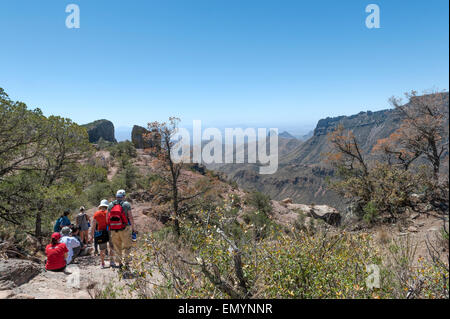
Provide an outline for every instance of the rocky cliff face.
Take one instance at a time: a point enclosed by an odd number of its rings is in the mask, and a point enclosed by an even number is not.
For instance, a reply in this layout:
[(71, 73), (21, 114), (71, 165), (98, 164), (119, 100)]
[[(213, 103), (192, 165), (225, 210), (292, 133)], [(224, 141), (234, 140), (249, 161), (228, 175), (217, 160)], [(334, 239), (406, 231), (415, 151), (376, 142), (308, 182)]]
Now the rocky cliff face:
[(153, 138), (147, 139), (144, 138), (144, 134), (147, 134), (151, 132), (143, 127), (135, 125), (133, 128), (132, 133), (132, 142), (137, 149), (141, 149), (150, 148), (154, 147), (158, 145), (160, 140), (157, 136), (153, 136)]
[(324, 158), (323, 154), (331, 151), (327, 136), (331, 132), (335, 130), (341, 124), (345, 129), (353, 131), (359, 142), (364, 153), (367, 154), (371, 152), (372, 148), (379, 139), (386, 138), (398, 128), (402, 120), (395, 110), (389, 109), (375, 112), (361, 112), (355, 115), (349, 116), (341, 116), (332, 118), (328, 118), (320, 120), (315, 128), (313, 136), (284, 157), (281, 161), (286, 164), (302, 163), (303, 164), (316, 164), (322, 162)]
[(114, 130), (114, 126), (112, 122), (102, 119), (104, 120), (98, 120), (94, 122), (88, 124), (82, 125), (87, 129), (89, 137), (89, 141), (92, 143), (97, 143), (101, 139), (110, 142), (116, 143), (115, 135)]

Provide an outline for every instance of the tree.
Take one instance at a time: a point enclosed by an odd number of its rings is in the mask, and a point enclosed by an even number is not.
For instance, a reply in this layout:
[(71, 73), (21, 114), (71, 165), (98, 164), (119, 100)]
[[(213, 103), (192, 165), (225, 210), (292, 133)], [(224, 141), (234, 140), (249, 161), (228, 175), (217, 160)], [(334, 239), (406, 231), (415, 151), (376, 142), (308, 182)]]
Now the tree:
[(392, 97), (390, 101), (397, 111), (402, 116), (403, 121), (399, 129), (394, 132), (386, 142), (380, 141), (380, 144), (386, 145), (385, 152), (396, 154), (398, 159), (408, 165), (421, 156), (425, 157), (431, 165), (433, 170), (433, 178), (436, 183), (439, 181), (439, 174), (442, 162), (444, 158), (448, 153), (448, 133), (445, 128), (448, 124), (449, 103), (448, 98), (448, 94), (437, 92), (430, 94), (419, 96), (414, 90), (410, 93), (405, 93), (408, 103), (404, 104), (402, 99)]
[(0, 181), (6, 176), (20, 170), (33, 170), (33, 160), (39, 156), (40, 146), (42, 144), (45, 134), (44, 122), (45, 118), (39, 109), (32, 110), (28, 110), (24, 103), (11, 101), (6, 93), (0, 87)]
[(359, 211), (362, 211), (364, 206), (370, 201), (374, 186), (370, 178), (369, 166), (361, 151), (359, 144), (353, 132), (349, 130), (345, 130), (343, 126), (339, 125), (334, 131), (329, 134), (328, 139), (333, 148), (333, 152), (327, 153), (327, 159), (338, 169), (338, 176), (342, 178), (345, 182), (337, 185), (333, 188), (346, 197), (355, 197)]
[(338, 126), (335, 131), (329, 134), (329, 139), (334, 151), (328, 154), (328, 159), (337, 169), (340, 181), (333, 183), (331, 187), (347, 198), (351, 198), (356, 205), (356, 210), (372, 222), (385, 213), (393, 220), (408, 207), (414, 208), (415, 204), (411, 200), (411, 195), (425, 188), (427, 202), (448, 213), (448, 176), (440, 176), (440, 170), (444, 159), (448, 152), (448, 94), (440, 93), (418, 96), (413, 92), (406, 95), (409, 100), (408, 104), (402, 104), (400, 99), (391, 98), (391, 102), (402, 119), (401, 126), (388, 137), (377, 141), (372, 150), (372, 154), (383, 154), (382, 158), (372, 156), (370, 163), (363, 155), (357, 139), (351, 131), (345, 130), (342, 126)]
[(51, 187), (56, 192), (58, 188), (63, 189), (67, 189), (67, 183), (71, 184), (77, 180), (77, 176), (80, 170), (79, 166), (91, 153), (93, 149), (89, 141), (86, 129), (74, 123), (70, 119), (54, 116), (50, 116), (46, 122), (46, 131), (45, 142), (41, 147), (39, 151), (40, 159), (37, 164), (37, 168), (39, 172), (39, 184), (41, 188), (41, 197), (37, 199), (35, 207), (36, 216), (35, 229), (35, 236), (40, 238), (42, 230), (42, 216), (46, 203), (41, 199), (46, 197), (46, 194)]
[(174, 230), (178, 237), (181, 233), (180, 222), (180, 213), (188, 211), (188, 206), (181, 209), (180, 205), (188, 201), (192, 200), (205, 193), (208, 188), (206, 184), (201, 185), (201, 182), (195, 185), (189, 185), (189, 183), (180, 184), (180, 177), (184, 163), (183, 159), (175, 160), (174, 149), (176, 142), (174, 138), (178, 131), (178, 126), (180, 119), (171, 116), (168, 123), (153, 122), (148, 124), (148, 130), (151, 132), (144, 135), (144, 139), (158, 140), (161, 142), (151, 149), (156, 155), (156, 159), (153, 163), (160, 176), (162, 182), (153, 190), (161, 194), (170, 193), (170, 197), (173, 212), (172, 217), (174, 224)]
[(46, 118), (44, 117), (39, 109), (32, 110), (28, 110), (26, 104), (19, 102), (15, 102), (10, 99), (4, 90), (0, 87), (0, 198), (2, 199), (0, 205), (0, 218), (10, 223), (17, 225), (21, 224), (21, 219), (27, 214), (27, 207), (24, 203), (28, 203), (30, 199), (30, 195), (34, 190), (34, 184), (30, 174), (36, 171), (36, 162), (39, 160), (40, 150), (46, 136), (45, 123)]
[(6, 93), (0, 87), (0, 193), (2, 200), (0, 204), (0, 218), (15, 225), (22, 225), (25, 230), (29, 227), (30, 217), (34, 220), (33, 224), (34, 234), (39, 238), (42, 234), (42, 218), (51, 218), (56, 210), (61, 210), (63, 205), (69, 206), (76, 199), (75, 192), (81, 192), (81, 180), (78, 175), (82, 172), (81, 166), (85, 164), (85, 159), (91, 154), (92, 148), (89, 142), (86, 130), (68, 119), (53, 116), (45, 117), (39, 109), (29, 110), (24, 103), (11, 101)]
[[(404, 104), (402, 99), (393, 97), (389, 100), (403, 120), (399, 128), (387, 138), (378, 141), (374, 148), (374, 152), (381, 152), (388, 156), (389, 164), (395, 165), (399, 165), (405, 170), (410, 169), (411, 164), (417, 162), (428, 163), (431, 170), (431, 179), (424, 176), (422, 183), (426, 191), (426, 196), (428, 201), (443, 212), (448, 212), (448, 174), (441, 174), (441, 170), (442, 164), (448, 156), (448, 130), (449, 108), (449, 97), (447, 93), (439, 92), (418, 96), (416, 92), (412, 91), (411, 93), (405, 93), (408, 103)], [(394, 157), (394, 161), (390, 160)]]

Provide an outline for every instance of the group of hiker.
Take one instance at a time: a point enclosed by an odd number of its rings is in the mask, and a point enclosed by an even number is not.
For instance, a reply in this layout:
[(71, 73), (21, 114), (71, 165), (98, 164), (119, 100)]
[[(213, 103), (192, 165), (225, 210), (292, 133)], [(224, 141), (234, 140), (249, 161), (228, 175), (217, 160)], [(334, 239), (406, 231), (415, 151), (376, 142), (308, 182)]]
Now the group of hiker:
[(89, 217), (86, 212), (84, 207), (80, 207), (80, 211), (76, 218), (76, 225), (72, 224), (69, 217), (71, 210), (65, 210), (63, 215), (59, 217), (54, 226), (54, 232), (51, 236), (51, 242), (47, 245), (46, 250), (47, 259), (46, 264), (46, 270), (58, 272), (65, 270), (66, 266), (73, 262), (74, 258), (89, 254), (90, 244), (94, 244), (95, 252), (100, 254), (101, 264), (101, 268), (106, 268), (105, 259), (107, 254), (110, 260), (109, 267), (124, 269), (128, 266), (130, 251), (133, 241), (136, 241), (137, 234), (130, 204), (125, 198), (126, 194), (125, 190), (119, 190), (116, 194), (116, 199), (110, 203), (105, 199), (101, 201), (97, 211), (92, 218), (92, 225)]

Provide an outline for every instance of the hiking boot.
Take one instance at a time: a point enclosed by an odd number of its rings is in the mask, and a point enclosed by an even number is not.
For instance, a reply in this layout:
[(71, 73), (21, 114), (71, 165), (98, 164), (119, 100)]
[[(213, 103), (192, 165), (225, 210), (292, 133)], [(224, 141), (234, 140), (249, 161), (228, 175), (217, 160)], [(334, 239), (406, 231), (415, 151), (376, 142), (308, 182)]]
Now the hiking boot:
[(137, 241), (137, 233), (136, 232), (132, 232), (132, 241), (135, 242)]

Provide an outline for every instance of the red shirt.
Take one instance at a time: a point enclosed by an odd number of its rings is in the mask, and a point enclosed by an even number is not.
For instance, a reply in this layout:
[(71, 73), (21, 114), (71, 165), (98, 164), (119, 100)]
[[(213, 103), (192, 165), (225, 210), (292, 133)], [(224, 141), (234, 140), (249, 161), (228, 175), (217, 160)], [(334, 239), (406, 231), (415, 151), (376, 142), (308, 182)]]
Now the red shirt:
[(50, 244), (46, 246), (46, 252), (47, 258), (46, 269), (49, 270), (55, 270), (60, 269), (66, 266), (66, 262), (64, 256), (64, 254), (68, 252), (68, 250), (65, 244), (64, 243), (60, 243), (54, 246)]
[(97, 222), (97, 229), (95, 230), (102, 231), (107, 229), (107, 222), (106, 217), (107, 211), (102, 211), (100, 210), (95, 213), (93, 217)]

